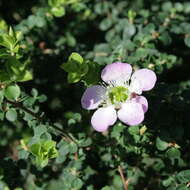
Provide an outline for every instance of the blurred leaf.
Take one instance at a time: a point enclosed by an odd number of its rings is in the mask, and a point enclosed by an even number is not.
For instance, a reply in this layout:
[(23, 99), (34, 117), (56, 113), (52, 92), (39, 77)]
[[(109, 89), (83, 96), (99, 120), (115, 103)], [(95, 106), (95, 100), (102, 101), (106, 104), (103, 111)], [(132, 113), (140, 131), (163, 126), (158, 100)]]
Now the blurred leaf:
[(112, 24), (112, 20), (108, 17), (108, 18), (103, 19), (100, 24), (100, 29), (104, 31), (110, 28)]
[(68, 79), (67, 77), (69, 83), (75, 83), (80, 81), (81, 77), (81, 75), (77, 73), (69, 73), (68, 75)]
[(186, 183), (190, 182), (190, 170), (185, 170), (180, 172), (176, 175), (178, 176), (176, 176), (180, 183)]
[(47, 127), (45, 125), (41, 125), (34, 128), (34, 136), (39, 136), (39, 137), (46, 132), (47, 132)]
[(33, 144), (29, 147), (29, 151), (35, 156), (35, 163), (37, 166), (44, 167), (48, 164), (48, 160), (52, 158), (56, 158), (58, 155), (58, 153), (55, 146), (56, 146), (56, 142), (49, 140), (42, 140), (38, 143)]
[(167, 156), (172, 159), (179, 158), (180, 156), (180, 151), (177, 149), (173, 147), (171, 147), (166, 153)]
[(97, 84), (99, 79), (99, 76), (100, 68), (96, 63), (92, 62), (87, 62), (88, 66), (88, 70), (84, 77), (82, 78), (86, 85), (89, 86), (87, 85)]
[(2, 104), (4, 97), (4, 89), (1, 89), (0, 92), (0, 106)]
[(61, 67), (63, 69), (67, 72), (78, 72), (78, 69), (80, 69), (80, 66), (83, 64), (84, 60), (78, 53), (72, 53), (69, 57), (67, 63), (62, 64)]
[(101, 189), (102, 190), (111, 190), (109, 186), (106, 186)]
[(16, 121), (17, 119), (17, 113), (15, 109), (10, 109), (6, 112), (6, 116), (5, 114), (7, 120), (11, 121), (12, 122)]
[(45, 95), (41, 95), (37, 97), (38, 101), (41, 103), (46, 101), (47, 100), (47, 96)]
[(185, 37), (184, 41), (187, 47), (190, 47), (190, 36), (189, 35)]
[(21, 93), (20, 88), (18, 85), (14, 84), (10, 85), (9, 86), (5, 88), (5, 94), (4, 92), (5, 97), (9, 100), (17, 100), (19, 97)]
[(133, 24), (129, 23), (128, 23), (125, 28), (123, 32), (123, 37), (124, 39), (128, 39), (135, 34), (136, 30), (135, 26)]
[(31, 71), (27, 70), (26, 70), (18, 77), (17, 81), (20, 82), (25, 82), (33, 79), (33, 75)]
[(167, 1), (163, 3), (162, 6), (163, 11), (171, 11), (172, 7), (173, 7), (171, 2), (169, 1)]
[(140, 135), (140, 133), (139, 126), (132, 126), (128, 128), (129, 133), (132, 135)]
[(62, 7), (53, 7), (51, 10), (52, 14), (57, 17), (61, 17), (65, 15), (65, 8), (61, 6)]
[(156, 146), (158, 150), (163, 151), (167, 149), (169, 145), (167, 142), (163, 141), (158, 137), (156, 139)]

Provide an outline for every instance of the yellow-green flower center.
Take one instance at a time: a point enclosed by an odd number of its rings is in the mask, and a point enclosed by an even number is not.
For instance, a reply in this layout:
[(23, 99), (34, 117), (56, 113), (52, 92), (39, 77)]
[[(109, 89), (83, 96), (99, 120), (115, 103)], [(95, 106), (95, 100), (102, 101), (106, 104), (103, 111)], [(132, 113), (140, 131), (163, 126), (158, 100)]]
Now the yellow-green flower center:
[(127, 99), (129, 95), (129, 93), (128, 89), (122, 86), (116, 86), (118, 87), (113, 87), (109, 89), (108, 94), (108, 96), (112, 104), (115, 104), (121, 102), (125, 102)]

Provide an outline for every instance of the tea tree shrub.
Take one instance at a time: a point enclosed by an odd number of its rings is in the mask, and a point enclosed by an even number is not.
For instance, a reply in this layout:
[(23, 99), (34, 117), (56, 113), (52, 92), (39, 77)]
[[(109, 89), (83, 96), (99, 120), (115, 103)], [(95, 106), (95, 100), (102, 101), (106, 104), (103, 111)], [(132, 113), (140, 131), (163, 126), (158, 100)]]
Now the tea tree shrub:
[(0, 3), (0, 189), (5, 190), (114, 190), (122, 189), (127, 190), (188, 190), (190, 186), (190, 127), (189, 123), (190, 103), (190, 2), (186, 0), (182, 1), (142, 0), (127, 1), (123, 0), (102, 1), (98, 0), (41, 0), (37, 1), (11, 0), (7, 1), (3, 0)]

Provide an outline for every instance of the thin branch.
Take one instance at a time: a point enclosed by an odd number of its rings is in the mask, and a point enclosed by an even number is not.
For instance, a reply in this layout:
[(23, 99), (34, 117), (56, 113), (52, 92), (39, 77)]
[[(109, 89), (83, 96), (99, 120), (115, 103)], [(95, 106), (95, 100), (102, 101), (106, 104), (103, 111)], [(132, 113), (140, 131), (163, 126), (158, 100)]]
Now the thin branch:
[(28, 113), (34, 117), (38, 120), (42, 120), (42, 116), (41, 118), (37, 113), (35, 113), (32, 111), (23, 106), (22, 104), (18, 102), (15, 102), (8, 100), (5, 101), (7, 102), (15, 107), (19, 108)]
[(123, 184), (125, 190), (128, 190), (128, 186), (129, 180), (127, 180), (125, 179), (122, 167), (119, 165), (118, 168), (119, 173), (122, 180)]
[[(8, 103), (15, 107), (19, 108), (31, 115), (39, 121), (42, 121), (43, 117), (42, 117), (37, 113), (36, 113), (25, 107), (19, 102), (15, 102), (8, 100), (6, 100), (7, 102)], [(65, 131), (61, 129), (53, 124), (49, 126), (51, 127), (62, 133), (63, 136), (66, 141), (70, 142), (74, 142), (76, 145), (77, 143), (73, 137), (65, 132)]]

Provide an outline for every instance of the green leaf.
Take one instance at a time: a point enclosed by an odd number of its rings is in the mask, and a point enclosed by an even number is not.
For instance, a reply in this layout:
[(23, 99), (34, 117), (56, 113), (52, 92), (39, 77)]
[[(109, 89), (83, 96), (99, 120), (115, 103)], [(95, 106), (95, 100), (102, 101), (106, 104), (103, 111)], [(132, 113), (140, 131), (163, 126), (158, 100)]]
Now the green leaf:
[(162, 10), (167, 12), (168, 10), (168, 12), (171, 11), (171, 10), (173, 7), (171, 2), (169, 1), (167, 1), (163, 3), (162, 6)]
[(19, 159), (27, 159), (29, 155), (29, 151), (28, 153), (27, 151), (23, 149), (19, 151), (18, 154)]
[(109, 186), (106, 186), (101, 189), (102, 190), (111, 190)]
[(79, 66), (79, 68), (78, 73), (82, 76), (86, 75), (89, 69), (88, 64), (84, 63), (83, 64)]
[(21, 31), (16, 31), (15, 34), (17, 40), (20, 41), (22, 39), (23, 35)]
[(36, 156), (35, 162), (36, 166), (42, 168), (46, 166), (47, 166), (48, 162), (48, 159), (47, 158), (37, 157)]
[(9, 27), (9, 32), (7, 33), (11, 36), (14, 36), (14, 33), (12, 27)]
[(177, 148), (171, 147), (166, 153), (167, 157), (171, 158), (172, 159), (179, 158), (181, 154), (179, 150)]
[(69, 57), (68, 61), (71, 62), (75, 62), (79, 64), (82, 64), (84, 60), (80, 54), (73, 52), (75, 53), (72, 53)]
[(12, 74), (12, 73), (16, 75), (20, 75), (20, 73), (24, 70), (24, 66), (25, 65), (21, 64), (22, 63), (15, 58), (17, 57), (10, 56), (7, 62), (6, 63), (6, 67), (7, 65), (8, 72)]
[(9, 35), (5, 33), (6, 34), (1, 35), (0, 38), (0, 46), (2, 46), (8, 49), (12, 52), (14, 48), (14, 47), (16, 44), (16, 39), (12, 36)]
[(57, 159), (55, 160), (59, 163), (63, 163), (66, 159), (68, 157), (66, 157), (69, 152), (69, 145), (67, 144), (63, 144), (59, 149), (59, 153)]
[(185, 2), (184, 5), (184, 11), (187, 15), (188, 14), (190, 13), (190, 2)]
[(73, 47), (76, 45), (76, 40), (74, 36), (70, 33), (67, 32), (66, 35), (66, 39), (68, 46)]
[(9, 56), (7, 61), (6, 64), (6, 68), (8, 72), (12, 79), (12, 80), (20, 82), (24, 82), (32, 79), (33, 77), (32, 72), (27, 69), (27, 67), (30, 63), (30, 60), (28, 59), (21, 63), (15, 56)]
[(1, 48), (0, 51), (0, 58), (5, 58), (9, 57), (9, 53), (8, 53), (6, 48)]
[(190, 23), (186, 22), (184, 22), (180, 24), (180, 26), (183, 30), (182, 29), (183, 33), (183, 34), (187, 34), (187, 37), (189, 35), (190, 27)]
[(6, 112), (6, 116), (5, 114), (7, 120), (11, 121), (12, 122), (16, 121), (17, 119), (17, 113), (15, 109), (10, 109)]
[(75, 83), (80, 81), (82, 77), (81, 74), (75, 73), (69, 73), (67, 79), (69, 83)]
[(189, 190), (189, 189), (186, 184), (182, 184), (180, 185), (175, 189), (178, 190)]
[(0, 106), (2, 104), (4, 97), (4, 90), (2, 88), (0, 91)]
[(168, 32), (163, 32), (162, 35), (159, 36), (159, 40), (163, 42), (162, 43), (166, 46), (171, 44), (172, 40)]
[(30, 151), (33, 155), (38, 156), (40, 155), (41, 145), (39, 144), (34, 144), (30, 146)]
[(164, 141), (162, 141), (158, 136), (156, 139), (156, 146), (158, 150), (163, 151), (167, 149), (168, 147), (168, 143)]
[(84, 67), (88, 67), (83, 65), (84, 61), (84, 60), (80, 54), (76, 53), (72, 53), (69, 57), (67, 63), (62, 64), (61, 67), (63, 69), (67, 72), (69, 72), (67, 73), (74, 72), (72, 73), (80, 72), (80, 73), (85, 71), (82, 71), (88, 69)]
[(5, 97), (9, 100), (17, 100), (19, 97), (21, 93), (20, 88), (18, 85), (14, 84), (10, 85), (5, 89)]
[(112, 24), (112, 19), (108, 18), (105, 18), (105, 20), (104, 18), (100, 24), (100, 29), (104, 31), (110, 28)]
[(162, 181), (163, 186), (167, 187), (171, 184), (173, 183), (171, 182), (175, 182), (174, 181), (173, 177), (168, 177), (168, 178)]
[(190, 36), (188, 35), (187, 35), (184, 40), (186, 46), (189, 47), (190, 47)]
[(60, 3), (59, 2), (61, 1), (57, 0), (48, 0), (48, 5), (52, 7), (55, 7), (59, 5)]
[(33, 28), (36, 24), (36, 16), (34, 15), (30, 15), (27, 20), (27, 24), (29, 28)]
[(128, 15), (129, 20), (133, 20), (136, 16), (136, 12), (132, 10), (129, 10), (127, 15)]
[(22, 188), (18, 187), (18, 188), (13, 189), (15, 190), (24, 190)]
[(47, 100), (47, 96), (45, 95), (41, 95), (37, 97), (38, 101), (41, 103), (46, 101)]
[(51, 140), (42, 140), (38, 143), (33, 144), (29, 147), (29, 151), (35, 156), (35, 164), (40, 167), (44, 167), (48, 164), (48, 160), (52, 158), (56, 158), (58, 155), (58, 151), (56, 149), (56, 142)]
[(129, 133), (132, 135), (140, 135), (140, 133), (139, 126), (132, 126), (128, 128)]
[(72, 142), (71, 142), (69, 147), (69, 151), (70, 153), (74, 153), (77, 152), (78, 148), (76, 144)]
[(61, 17), (65, 15), (65, 8), (62, 6), (58, 7), (53, 7), (51, 10), (52, 14), (57, 17)]
[(4, 112), (0, 112), (0, 120), (4, 120), (4, 116), (5, 116)]
[(91, 138), (87, 138), (87, 139), (80, 140), (80, 142), (79, 142), (81, 147), (86, 147), (92, 144), (92, 142)]
[(171, 27), (171, 32), (175, 33), (176, 34), (180, 34), (184, 33), (183, 28), (179, 25), (174, 25), (172, 26)]
[(69, 143), (68, 145), (65, 141), (61, 141), (59, 144), (59, 151), (60, 155), (64, 156), (68, 154), (69, 152), (69, 147), (70, 149), (69, 145)]
[(7, 31), (8, 27), (6, 23), (3, 19), (0, 19), (0, 30), (5, 31)]
[(176, 176), (180, 183), (186, 183), (190, 182), (190, 170), (185, 170), (180, 172), (176, 175), (178, 176)]
[(25, 82), (33, 79), (33, 75), (31, 71), (27, 70), (25, 70), (22, 74), (21, 73), (19, 77), (18, 75), (17, 81), (20, 82)]
[(100, 69), (99, 65), (93, 62), (87, 62), (88, 66), (88, 72), (86, 74), (83, 78), (83, 80), (87, 86), (95, 84), (97, 84), (99, 80), (99, 75)]
[(34, 88), (32, 88), (31, 93), (31, 94), (35, 99), (38, 95), (38, 91)]
[(42, 28), (46, 23), (46, 22), (45, 18), (40, 16), (36, 16), (36, 26), (40, 28)]
[(175, 9), (179, 12), (182, 12), (184, 9), (184, 5), (182, 3), (178, 2), (177, 1), (174, 5)]
[(115, 124), (111, 132), (111, 137), (116, 138), (118, 140), (119, 140), (122, 132), (123, 132), (124, 128), (124, 126), (120, 124), (116, 125)]
[(76, 72), (78, 69), (78, 64), (77, 63), (68, 61), (68, 62), (62, 64), (61, 67), (62, 69), (69, 73), (70, 72)]
[(45, 125), (41, 125), (34, 128), (34, 136), (39, 136), (39, 137), (43, 134), (47, 132), (47, 127)]
[(123, 33), (123, 37), (125, 40), (128, 39), (135, 34), (136, 30), (135, 26), (133, 24), (129, 23), (128, 23), (126, 27), (124, 29)]

